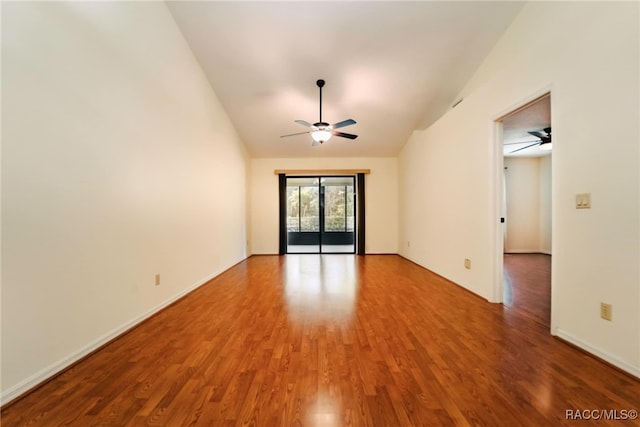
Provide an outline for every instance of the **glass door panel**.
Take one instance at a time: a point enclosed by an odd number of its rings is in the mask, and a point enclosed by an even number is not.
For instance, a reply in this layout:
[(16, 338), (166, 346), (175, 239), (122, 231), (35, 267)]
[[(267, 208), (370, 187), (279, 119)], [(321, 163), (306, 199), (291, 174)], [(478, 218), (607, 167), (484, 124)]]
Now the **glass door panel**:
[(355, 253), (355, 194), (354, 190), (355, 186), (355, 177), (323, 177), (321, 180), (321, 211), (322, 218), (321, 243), (321, 252), (326, 253)]
[(320, 206), (320, 196), (319, 178), (315, 177), (307, 177), (291, 178), (287, 177), (287, 253), (316, 253), (320, 252), (320, 218), (319, 214)]

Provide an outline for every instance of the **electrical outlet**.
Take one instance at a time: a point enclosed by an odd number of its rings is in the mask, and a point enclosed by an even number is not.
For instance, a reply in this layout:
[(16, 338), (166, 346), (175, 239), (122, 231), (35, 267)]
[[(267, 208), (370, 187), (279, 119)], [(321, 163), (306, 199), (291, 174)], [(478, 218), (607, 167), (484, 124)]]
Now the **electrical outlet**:
[(407, 241), (407, 247), (410, 247), (410, 241)]
[(612, 321), (612, 305), (607, 303), (601, 302), (600, 307), (600, 317), (605, 320)]
[(156, 274), (155, 277), (155, 285), (158, 286), (160, 285), (160, 274)]
[(464, 261), (464, 267), (467, 269), (471, 269), (471, 260), (467, 258)]

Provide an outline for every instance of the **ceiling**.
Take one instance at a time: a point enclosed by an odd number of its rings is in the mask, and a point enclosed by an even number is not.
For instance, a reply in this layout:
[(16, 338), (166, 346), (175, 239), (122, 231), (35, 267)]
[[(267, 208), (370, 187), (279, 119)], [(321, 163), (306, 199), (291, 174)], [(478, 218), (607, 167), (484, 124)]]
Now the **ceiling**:
[[(321, 2), (291, 2), (167, 1), (169, 9), (252, 157), (333, 157), (396, 156), (414, 130), (426, 128), (449, 109), (466, 83), (523, 6), (521, 2), (428, 1), (394, 2), (371, 1)], [(334, 137), (319, 147), (311, 147), (311, 137), (307, 134), (285, 138), (279, 136), (307, 130), (293, 120), (300, 119), (313, 123), (319, 120), (317, 79), (327, 81), (323, 91), (323, 120), (332, 124), (352, 117), (357, 123), (339, 130), (360, 135), (356, 140)]]
[[(503, 152), (506, 157), (538, 157), (550, 155), (551, 151), (540, 150), (538, 145), (532, 145), (541, 140), (527, 132), (532, 131), (540, 131), (551, 126), (550, 96), (545, 96), (503, 119), (503, 132), (504, 150)], [(512, 152), (518, 150), (515, 154)]]

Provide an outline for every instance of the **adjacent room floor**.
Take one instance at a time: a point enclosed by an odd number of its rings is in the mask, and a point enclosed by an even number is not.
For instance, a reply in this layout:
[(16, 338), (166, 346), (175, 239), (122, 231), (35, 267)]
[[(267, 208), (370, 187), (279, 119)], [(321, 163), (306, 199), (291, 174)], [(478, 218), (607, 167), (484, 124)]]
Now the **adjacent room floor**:
[[(631, 410), (639, 407), (639, 381), (550, 336), (548, 328), (526, 311), (493, 304), (396, 255), (289, 255), (285, 256), (255, 256), (245, 260), (17, 402), (2, 409), (2, 426), (52, 425), (267, 426), (416, 426), (420, 425), (553, 426), (571, 424), (577, 410)], [(637, 425), (635, 420), (599, 420), (590, 425)]]
[(510, 309), (519, 311), (521, 315), (526, 316), (550, 329), (551, 305), (551, 255), (532, 253), (530, 254), (504, 254), (504, 273), (503, 304)]

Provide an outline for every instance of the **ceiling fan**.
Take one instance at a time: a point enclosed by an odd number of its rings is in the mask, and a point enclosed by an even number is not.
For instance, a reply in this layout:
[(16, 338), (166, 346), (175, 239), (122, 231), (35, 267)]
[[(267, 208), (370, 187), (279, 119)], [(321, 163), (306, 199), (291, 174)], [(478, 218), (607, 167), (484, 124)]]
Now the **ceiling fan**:
[(319, 121), (312, 124), (303, 120), (295, 120), (295, 122), (310, 128), (309, 131), (283, 135), (280, 138), (304, 134), (311, 134), (313, 141), (311, 146), (317, 146), (329, 140), (332, 135), (335, 136), (351, 139), (357, 139), (357, 135), (336, 131), (336, 129), (351, 125), (356, 124), (356, 121), (352, 119), (345, 120), (332, 124), (327, 123), (322, 121), (322, 88), (325, 84), (325, 80), (319, 79), (316, 83), (319, 88)]
[[(539, 145), (541, 150), (551, 150), (552, 148), (551, 127), (547, 127), (540, 131), (529, 131), (528, 133), (540, 139), (534, 143), (517, 149), (508, 153), (511, 154), (534, 146)], [(526, 141), (522, 142), (516, 142), (504, 144), (507, 145), (527, 143), (532, 141)]]

